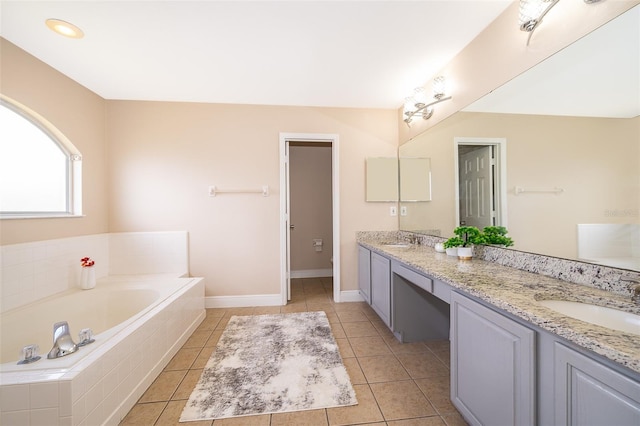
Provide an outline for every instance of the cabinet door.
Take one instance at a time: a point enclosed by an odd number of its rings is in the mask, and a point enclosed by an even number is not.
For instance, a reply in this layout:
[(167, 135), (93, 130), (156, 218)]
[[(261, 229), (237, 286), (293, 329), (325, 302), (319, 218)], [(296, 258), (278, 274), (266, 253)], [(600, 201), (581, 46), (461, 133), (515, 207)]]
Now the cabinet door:
[(371, 275), (370, 264), (371, 266), (370, 258), (371, 254), (369, 250), (361, 246), (358, 246), (358, 282), (359, 290), (361, 295), (368, 304), (371, 304)]
[(451, 400), (468, 422), (475, 425), (535, 425), (535, 369), (534, 346), (535, 332), (530, 329), (491, 309), (456, 292), (451, 292)]
[(605, 365), (582, 354), (556, 341), (554, 349), (555, 373), (555, 425), (598, 425), (635, 426), (640, 425), (640, 386), (639, 382), (621, 374)]
[(390, 260), (382, 256), (372, 252), (371, 257), (371, 303), (372, 307), (388, 327), (391, 327), (391, 265)]

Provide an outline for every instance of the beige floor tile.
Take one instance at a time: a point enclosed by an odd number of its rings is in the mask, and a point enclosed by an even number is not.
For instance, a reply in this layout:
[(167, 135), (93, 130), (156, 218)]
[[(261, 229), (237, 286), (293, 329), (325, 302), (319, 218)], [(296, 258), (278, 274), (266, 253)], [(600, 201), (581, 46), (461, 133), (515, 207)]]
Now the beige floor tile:
[(192, 363), (191, 369), (200, 369), (204, 368), (211, 357), (212, 354), (215, 349), (215, 346), (205, 346), (200, 352), (193, 364)]
[(352, 406), (331, 408), (327, 409), (327, 413), (330, 425), (334, 426), (341, 425), (347, 425), (376, 422), (384, 420), (379, 408), (368, 385), (353, 385), (356, 392), (356, 397), (358, 401), (357, 405)]
[[(271, 421), (271, 414), (261, 414), (256, 416), (233, 417), (229, 419), (219, 419), (213, 421), (214, 426), (268, 426)], [(189, 426), (189, 423), (182, 423), (183, 426)]]
[(358, 302), (344, 302), (340, 303), (336, 303), (334, 306), (336, 312), (355, 311), (362, 311), (363, 309), (363, 304), (367, 306), (368, 307), (366, 304)]
[(364, 322), (352, 322), (342, 323), (343, 328), (347, 337), (358, 337), (379, 336), (378, 332), (369, 321)]
[(205, 342), (204, 347), (214, 347), (217, 345), (218, 341), (224, 330), (222, 329), (216, 329), (216, 330), (212, 332), (208, 340)]
[(233, 316), (243, 316), (252, 315), (253, 311), (256, 307), (238, 307), (234, 308), (228, 308), (225, 313), (224, 317), (229, 318)]
[(363, 357), (357, 358), (368, 383), (385, 382), (410, 379), (410, 377), (399, 361), (393, 356), (377, 356), (373, 357)]
[(363, 372), (356, 358), (346, 358), (342, 360), (346, 369), (351, 381), (352, 385), (359, 384), (366, 384), (367, 382)]
[(206, 311), (206, 316), (209, 317), (213, 317), (222, 318), (226, 312), (226, 308), (207, 308)]
[(430, 378), (415, 380), (416, 383), (441, 416), (448, 413), (457, 413), (457, 409), (453, 405), (450, 399), (450, 376), (437, 376)]
[(326, 411), (325, 409), (319, 409), (317, 410), (309, 410), (286, 413), (282, 413), (272, 414), (270, 426), (324, 426), (328, 425), (328, 421)]
[(393, 353), (399, 354), (408, 353), (421, 353), (430, 352), (423, 342), (419, 342), (407, 343), (403, 343), (399, 341), (394, 336), (391, 338), (385, 338), (385, 341)]
[(178, 371), (163, 371), (145, 392), (142, 396), (139, 401), (141, 403), (165, 401), (169, 401), (172, 396), (185, 376), (187, 372), (186, 370), (182, 370)]
[(258, 307), (254, 308), (253, 315), (277, 314), (281, 313), (280, 312), (280, 306), (265, 306), (263, 307)]
[(286, 306), (282, 306), (281, 308), (281, 312), (284, 313), (292, 313), (303, 312), (307, 312), (307, 308), (306, 303), (295, 303), (291, 304), (287, 304)]
[(173, 370), (186, 370), (190, 368), (198, 356), (201, 351), (201, 348), (181, 348), (176, 354), (170, 361), (164, 370), (166, 371)]
[(391, 355), (391, 351), (383, 339), (379, 336), (372, 336), (368, 337), (356, 337), (348, 338), (356, 357), (384, 355)]
[(210, 337), (213, 331), (210, 330), (204, 330), (200, 331), (195, 331), (184, 344), (182, 348), (202, 348)]
[(429, 417), (425, 417), (410, 419), (396, 420), (387, 422), (387, 426), (446, 426), (444, 420), (439, 416), (431, 416)]
[(222, 315), (218, 317), (216, 316), (211, 316), (207, 315), (200, 325), (198, 327), (195, 331), (211, 331), (215, 329), (222, 316)]
[(409, 354), (397, 354), (396, 356), (413, 379), (418, 379), (439, 376), (449, 376), (449, 370), (435, 355), (430, 352), (423, 352), (425, 353)]
[[(170, 401), (167, 405), (155, 424), (154, 426), (176, 426), (180, 424), (179, 421), (181, 414), (186, 402), (185, 399), (181, 401)], [(193, 426), (199, 424), (200, 426), (211, 425), (213, 421), (209, 420), (208, 421), (194, 422), (189, 422), (188, 425)], [(187, 423), (182, 423), (183, 426)]]
[(134, 406), (120, 423), (120, 425), (127, 426), (153, 425), (159, 417), (167, 404), (166, 402), (158, 402), (152, 403), (143, 404), (139, 403)]
[(427, 347), (433, 351), (438, 351), (447, 350), (450, 348), (450, 344), (449, 340), (428, 340), (430, 341), (425, 341), (424, 343)]
[(452, 414), (447, 414), (442, 416), (442, 417), (445, 422), (447, 426), (468, 426), (468, 424), (464, 419), (459, 413), (450, 413)]
[(170, 400), (184, 400), (189, 398), (201, 376), (203, 371), (202, 369), (190, 369), (187, 373), (172, 396)]
[(406, 381), (400, 381), (370, 384), (371, 389), (382, 412), (385, 420), (392, 420), (431, 416), (438, 414), (417, 386), (411, 379)]
[(369, 321), (366, 315), (361, 311), (346, 311), (342, 312), (338, 312), (337, 314), (341, 322), (345, 323), (346, 322), (354, 322)]
[(355, 355), (347, 338), (336, 338), (335, 340), (338, 346), (339, 351), (341, 356), (343, 359), (355, 357)]
[(230, 317), (228, 316), (223, 316), (225, 317), (221, 318), (216, 327), (214, 330), (214, 332), (219, 331), (221, 331), (225, 329), (230, 319)]
[(344, 329), (340, 323), (336, 323), (330, 323), (330, 325), (334, 338), (346, 338), (346, 335)]

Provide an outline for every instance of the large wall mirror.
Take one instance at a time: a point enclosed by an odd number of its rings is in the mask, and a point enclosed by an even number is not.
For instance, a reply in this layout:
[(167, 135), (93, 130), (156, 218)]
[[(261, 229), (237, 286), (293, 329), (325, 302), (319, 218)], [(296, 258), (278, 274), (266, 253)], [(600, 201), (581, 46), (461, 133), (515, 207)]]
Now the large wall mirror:
[(456, 199), (458, 151), (453, 141), (462, 138), (468, 141), (500, 138), (506, 141), (506, 164), (501, 165), (507, 177), (503, 179), (506, 194), (502, 217), (495, 224), (507, 226), (518, 250), (636, 270), (640, 268), (640, 6), (636, 6), (454, 115), (402, 145), (399, 150), (400, 157), (431, 157), (432, 201), (408, 206), (408, 215), (400, 217), (400, 229), (449, 237), (457, 224), (460, 200)]

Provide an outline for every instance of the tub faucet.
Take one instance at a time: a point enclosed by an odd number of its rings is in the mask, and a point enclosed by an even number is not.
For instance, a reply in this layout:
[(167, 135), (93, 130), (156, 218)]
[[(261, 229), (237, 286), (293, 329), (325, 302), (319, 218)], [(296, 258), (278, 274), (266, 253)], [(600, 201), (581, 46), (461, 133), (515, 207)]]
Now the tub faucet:
[(71, 337), (67, 321), (54, 323), (53, 330), (53, 347), (50, 351), (47, 356), (48, 359), (55, 359), (75, 352), (78, 348)]
[(631, 300), (636, 303), (640, 303), (640, 283), (634, 283), (636, 284), (631, 284), (628, 286), (631, 291), (632, 295), (631, 296)]

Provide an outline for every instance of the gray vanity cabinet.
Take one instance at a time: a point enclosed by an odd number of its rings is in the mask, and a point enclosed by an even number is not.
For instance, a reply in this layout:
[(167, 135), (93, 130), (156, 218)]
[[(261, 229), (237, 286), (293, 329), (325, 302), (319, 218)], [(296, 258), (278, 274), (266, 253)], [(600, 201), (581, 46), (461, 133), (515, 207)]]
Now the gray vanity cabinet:
[(372, 307), (388, 327), (392, 328), (391, 319), (391, 260), (374, 252), (371, 252), (371, 305)]
[(600, 426), (598, 425), (635, 426), (640, 425), (640, 383), (615, 371), (611, 368), (580, 353), (559, 342), (555, 342), (554, 351), (555, 380), (554, 387), (555, 402), (554, 406), (555, 424), (561, 425)]
[(519, 323), (457, 292), (451, 292), (451, 400), (467, 421), (474, 425), (534, 425), (536, 422), (535, 332)]
[(367, 303), (371, 305), (371, 251), (361, 246), (358, 246), (358, 286), (360, 294)]

